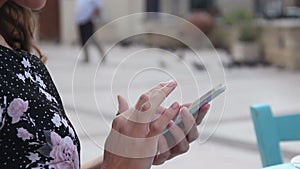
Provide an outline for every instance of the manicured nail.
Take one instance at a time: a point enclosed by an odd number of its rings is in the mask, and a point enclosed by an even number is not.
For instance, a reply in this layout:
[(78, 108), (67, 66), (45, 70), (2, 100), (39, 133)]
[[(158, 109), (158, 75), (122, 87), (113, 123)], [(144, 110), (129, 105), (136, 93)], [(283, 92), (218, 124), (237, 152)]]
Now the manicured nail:
[(151, 106), (150, 102), (147, 102), (143, 104), (141, 108), (141, 111), (144, 112), (150, 109), (151, 107)]
[(171, 107), (172, 109), (177, 110), (179, 108), (179, 104), (176, 102), (172, 104)]
[(118, 95), (117, 96), (118, 103), (119, 105), (118, 105), (120, 109), (120, 101), (121, 98), (120, 97), (122, 96)]
[(174, 121), (171, 120), (168, 124), (167, 126), (168, 130), (170, 128), (175, 124)]
[(200, 108), (200, 113), (202, 114), (206, 114), (208, 111), (210, 107), (210, 104), (206, 104)]
[(175, 86), (175, 82), (176, 81), (172, 80), (167, 83), (167, 87), (174, 87)]
[(189, 115), (190, 113), (186, 107), (183, 107), (181, 110), (184, 117), (185, 115), (185, 117)]

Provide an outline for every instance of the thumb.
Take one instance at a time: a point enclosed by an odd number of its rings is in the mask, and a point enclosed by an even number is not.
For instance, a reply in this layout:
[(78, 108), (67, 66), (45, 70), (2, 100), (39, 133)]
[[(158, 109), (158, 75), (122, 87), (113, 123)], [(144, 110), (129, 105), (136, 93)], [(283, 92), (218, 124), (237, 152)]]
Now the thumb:
[(119, 106), (118, 110), (118, 114), (120, 114), (124, 112), (129, 109), (129, 107), (127, 101), (120, 95), (117, 96)]

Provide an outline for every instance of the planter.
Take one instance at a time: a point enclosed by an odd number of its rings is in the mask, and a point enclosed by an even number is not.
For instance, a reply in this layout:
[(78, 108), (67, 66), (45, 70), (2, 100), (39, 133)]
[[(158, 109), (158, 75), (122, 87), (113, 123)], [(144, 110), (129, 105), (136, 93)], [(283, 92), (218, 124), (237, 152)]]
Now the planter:
[(261, 20), (260, 24), (262, 28), (262, 46), (264, 46), (263, 50), (264, 58), (266, 62), (279, 67), (285, 68), (289, 70), (300, 70), (300, 45), (299, 41), (300, 37), (300, 19), (276, 19), (274, 20)]
[(233, 59), (235, 62), (244, 63), (254, 63), (260, 61), (260, 47), (259, 43), (255, 41), (256, 42), (244, 42), (238, 41), (233, 44), (232, 55), (233, 55)]

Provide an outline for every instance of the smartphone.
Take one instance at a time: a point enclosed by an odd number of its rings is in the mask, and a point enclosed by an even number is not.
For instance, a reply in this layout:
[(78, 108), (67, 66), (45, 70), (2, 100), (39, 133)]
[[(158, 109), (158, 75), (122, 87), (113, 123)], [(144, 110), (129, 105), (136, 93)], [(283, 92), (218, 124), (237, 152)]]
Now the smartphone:
[[(189, 110), (195, 118), (200, 108), (204, 105), (208, 103), (221, 94), (226, 90), (226, 86), (222, 84), (220, 84), (218, 85), (203, 95), (203, 96), (196, 100), (190, 105)], [(179, 116), (175, 121), (175, 122), (180, 128), (184, 130), (184, 125), (181, 118)], [(168, 141), (168, 137), (172, 136), (171, 135), (168, 130), (169, 129), (165, 129), (163, 132)]]

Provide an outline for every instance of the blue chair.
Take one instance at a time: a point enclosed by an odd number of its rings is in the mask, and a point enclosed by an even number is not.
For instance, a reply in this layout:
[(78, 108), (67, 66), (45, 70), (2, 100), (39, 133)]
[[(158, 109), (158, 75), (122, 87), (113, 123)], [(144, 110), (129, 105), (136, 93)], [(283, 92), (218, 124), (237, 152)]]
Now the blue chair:
[(277, 116), (273, 116), (270, 106), (267, 104), (261, 104), (257, 105), (251, 105), (251, 114), (255, 129), (257, 140), (257, 142), (262, 162), (263, 167), (284, 163), (283, 162), (282, 154), (280, 148), (280, 141), (289, 141), (300, 140), (300, 114), (294, 114)]

